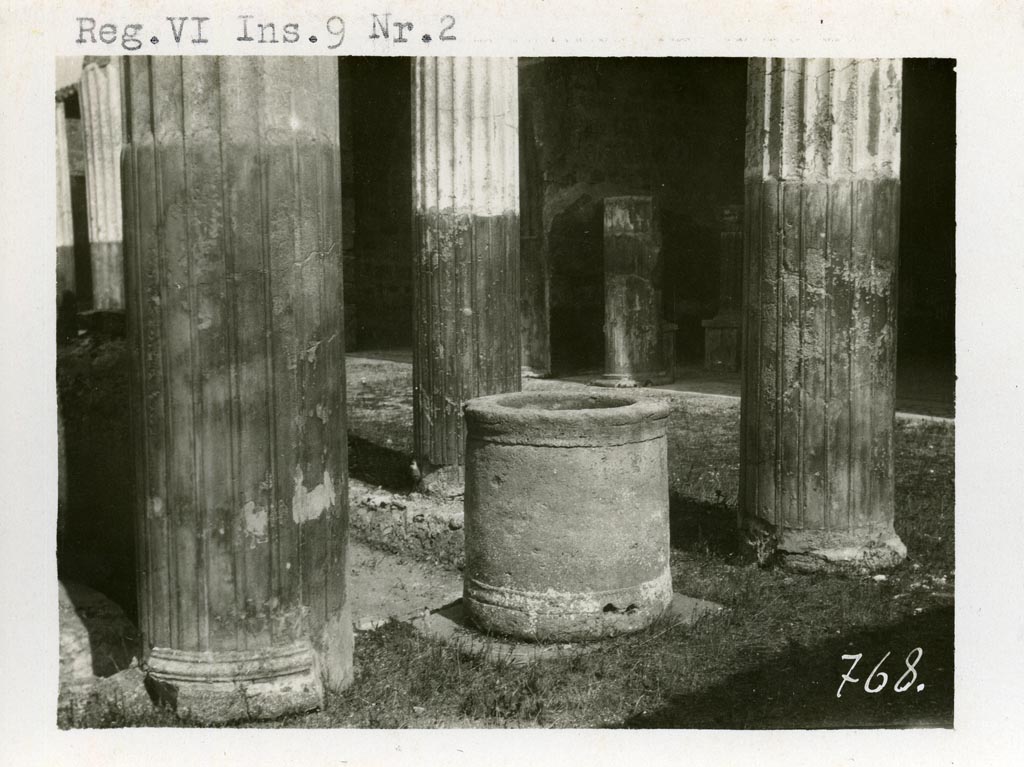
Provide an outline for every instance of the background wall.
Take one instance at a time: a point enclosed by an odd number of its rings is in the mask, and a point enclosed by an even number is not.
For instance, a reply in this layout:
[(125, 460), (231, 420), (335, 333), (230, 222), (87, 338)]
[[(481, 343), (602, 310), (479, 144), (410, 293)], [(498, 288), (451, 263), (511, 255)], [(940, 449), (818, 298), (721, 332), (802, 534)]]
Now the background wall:
[(352, 217), (344, 227), (353, 237), (346, 273), (346, 303), (355, 307), (349, 313), (349, 322), (355, 326), (349, 334), (350, 349), (379, 349), (411, 346), (412, 299), (411, 280), (412, 175), (410, 106), (411, 94), (411, 66), (409, 58), (377, 57), (353, 57), (342, 60), (341, 79), (342, 103), (350, 105), (341, 125), (349, 124), (352, 150), (351, 175)]
[(666, 281), (665, 313), (680, 325), (678, 350), (685, 355), (700, 355), (703, 335), (700, 320), (716, 310), (718, 210), (723, 204), (741, 204), (746, 76), (745, 59), (550, 58), (522, 61), (519, 98), (530, 101), (543, 178), (528, 181), (543, 186), (551, 275), (553, 367), (600, 366), (603, 358), (602, 198), (633, 193), (656, 196), (660, 206)]
[[(677, 355), (684, 360), (700, 360), (703, 354), (702, 320), (717, 312), (719, 209), (742, 202), (746, 59), (549, 58), (520, 60), (521, 133), (536, 161), (522, 166), (522, 199), (540, 198), (540, 222), (551, 275), (551, 341), (554, 372), (601, 367), (603, 359), (602, 199), (615, 194), (656, 195), (660, 205), (665, 265), (665, 315), (678, 324)], [(411, 147), (409, 58), (350, 58), (342, 64), (343, 126), (350, 124), (351, 178), (346, 175), (346, 243), (347, 296), (354, 349), (407, 348), (411, 343)], [(955, 76), (953, 60), (904, 60), (904, 84), (899, 312), (900, 359), (922, 356), (953, 361), (955, 282)]]
[(955, 61), (950, 59), (905, 59), (903, 65), (904, 87), (901, 152), (900, 260), (898, 278), (898, 343), (900, 356), (904, 361), (920, 358), (952, 360), (954, 352), (955, 311), (955, 216), (956, 84)]

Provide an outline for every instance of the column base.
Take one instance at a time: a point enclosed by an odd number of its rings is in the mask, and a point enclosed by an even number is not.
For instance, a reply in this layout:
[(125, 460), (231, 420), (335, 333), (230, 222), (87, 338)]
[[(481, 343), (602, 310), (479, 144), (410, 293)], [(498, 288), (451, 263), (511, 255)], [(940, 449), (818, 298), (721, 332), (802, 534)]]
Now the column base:
[(354, 629), (350, 602), (346, 600), (340, 611), (334, 612), (333, 617), (329, 617), (320, 632), (316, 647), (320, 673), (326, 690), (333, 692), (340, 692), (350, 686), (354, 680)]
[(452, 498), (461, 497), (464, 493), (465, 475), (464, 465), (435, 465), (423, 460), (416, 460), (413, 466), (413, 472), (415, 483), (415, 488), (418, 492), (440, 498)]
[(836, 572), (872, 572), (894, 567), (905, 559), (907, 552), (906, 546), (892, 528), (868, 529), (846, 532), (811, 530), (772, 530), (770, 525), (759, 519), (748, 520), (743, 527), (752, 538), (751, 543), (757, 548), (773, 545), (773, 552), (779, 563), (788, 570), (805, 573)]
[(146, 664), (146, 687), (155, 703), (171, 707), (181, 718), (206, 724), (215, 724), (248, 719), (272, 719), (286, 714), (306, 712), (323, 706), (324, 690), (316, 654), (308, 643), (266, 650), (211, 652), (185, 651), (154, 647)]
[(636, 388), (663, 385), (672, 383), (673, 376), (664, 370), (660, 372), (628, 375), (629, 374), (604, 374), (599, 378), (588, 382), (588, 385), (609, 388)]

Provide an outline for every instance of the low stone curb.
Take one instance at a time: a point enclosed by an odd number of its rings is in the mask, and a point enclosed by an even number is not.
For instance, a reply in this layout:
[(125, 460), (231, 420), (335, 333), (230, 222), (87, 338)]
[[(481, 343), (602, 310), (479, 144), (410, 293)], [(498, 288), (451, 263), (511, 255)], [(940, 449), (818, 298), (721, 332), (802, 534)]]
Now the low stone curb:
[[(428, 637), (442, 642), (467, 655), (481, 656), (492, 662), (520, 665), (541, 661), (551, 661), (586, 654), (602, 648), (606, 639), (583, 643), (540, 643), (522, 642), (486, 635), (471, 625), (460, 599), (447, 604), (411, 621), (413, 628)], [(664, 619), (670, 620), (676, 625), (692, 625), (702, 617), (722, 612), (725, 608), (715, 603), (675, 593)]]
[(436, 499), (417, 493), (403, 494), (393, 493), (351, 478), (349, 484), (350, 514), (350, 527), (353, 537), (383, 550), (443, 565), (452, 569), (462, 569), (464, 560), (463, 506), (461, 497), (452, 499)]

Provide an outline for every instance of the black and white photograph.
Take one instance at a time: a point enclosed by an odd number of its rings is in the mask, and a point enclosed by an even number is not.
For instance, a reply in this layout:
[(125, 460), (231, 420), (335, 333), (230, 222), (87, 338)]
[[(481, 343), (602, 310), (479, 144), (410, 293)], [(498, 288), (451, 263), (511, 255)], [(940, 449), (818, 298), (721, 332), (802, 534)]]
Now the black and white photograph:
[[(34, 362), (9, 355), (3, 393), (41, 382), (8, 423), (38, 406), (39, 451), (4, 426), (5, 469), (36, 462), (46, 490), (5, 518), (43, 542), (38, 573), (10, 575), (8, 604), (31, 602), (48, 639), (20, 638), (51, 671), (38, 691), (51, 755), (24, 745), (25, 763), (104, 763), (99, 754), (139, 735), (193, 749), (200, 762), (259, 764), (271, 751), (200, 753), (206, 737), (334, 738), (333, 761), (285, 750), (285, 763), (623, 763), (617, 740), (677, 762), (692, 735), (797, 737), (809, 763), (859, 764), (874, 737), (918, 737), (934, 757), (969, 765), (966, 728), (992, 727), (1020, 754), (1012, 696), (1024, 647), (1014, 549), (1021, 523), (1006, 496), (1021, 439), (991, 431), (1020, 421), (1012, 308), (1023, 284), (1017, 257), (993, 251), (1010, 198), (1022, 203), (1018, 157), (995, 148), (1020, 121), (1019, 77), (977, 61), (1010, 52), (909, 34), (894, 3), (868, 4), (908, 37), (835, 25), (827, 5), (810, 4), (794, 35), (756, 37), (749, 19), (732, 18), (733, 30), (654, 37), (641, 5), (608, 10), (624, 24), (508, 26), (478, 6), (363, 4), (297, 8), (53, 8), (50, 42), (35, 53), (52, 87), (32, 96), (40, 118), (33, 175), (34, 237), (17, 244), (18, 269), (35, 275), (12, 338), (31, 323)], [(978, 94), (1018, 103), (1001, 126), (970, 110)], [(557, 755), (531, 739), (551, 730), (594, 752)], [(761, 750), (746, 737), (708, 763), (749, 763)], [(1005, 14), (1019, 49), (1024, 16), (992, 5), (984, 29)], [(541, 2), (528, 4), (535, 20), (569, 17)], [(20, 292), (5, 250), (5, 292)], [(352, 736), (380, 745), (356, 759)], [(987, 191), (978, 164), (1001, 168)], [(501, 741), (462, 740), (472, 730), (489, 731)], [(398, 732), (425, 731), (402, 752)], [(811, 738), (843, 736), (816, 753)], [(935, 23), (948, 30), (964, 8)]]

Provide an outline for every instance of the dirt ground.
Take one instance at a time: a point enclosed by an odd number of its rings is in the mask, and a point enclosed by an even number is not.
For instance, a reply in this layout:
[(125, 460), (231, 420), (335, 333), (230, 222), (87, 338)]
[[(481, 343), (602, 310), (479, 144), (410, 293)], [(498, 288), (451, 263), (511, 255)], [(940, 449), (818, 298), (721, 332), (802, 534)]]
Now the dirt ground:
[(349, 568), (348, 594), (357, 630), (373, 630), (393, 619), (402, 621), (421, 616), (424, 612), (436, 609), (462, 596), (462, 580), (459, 574), (448, 569), (431, 565), (399, 555), (390, 554), (357, 542), (351, 542), (349, 548)]

